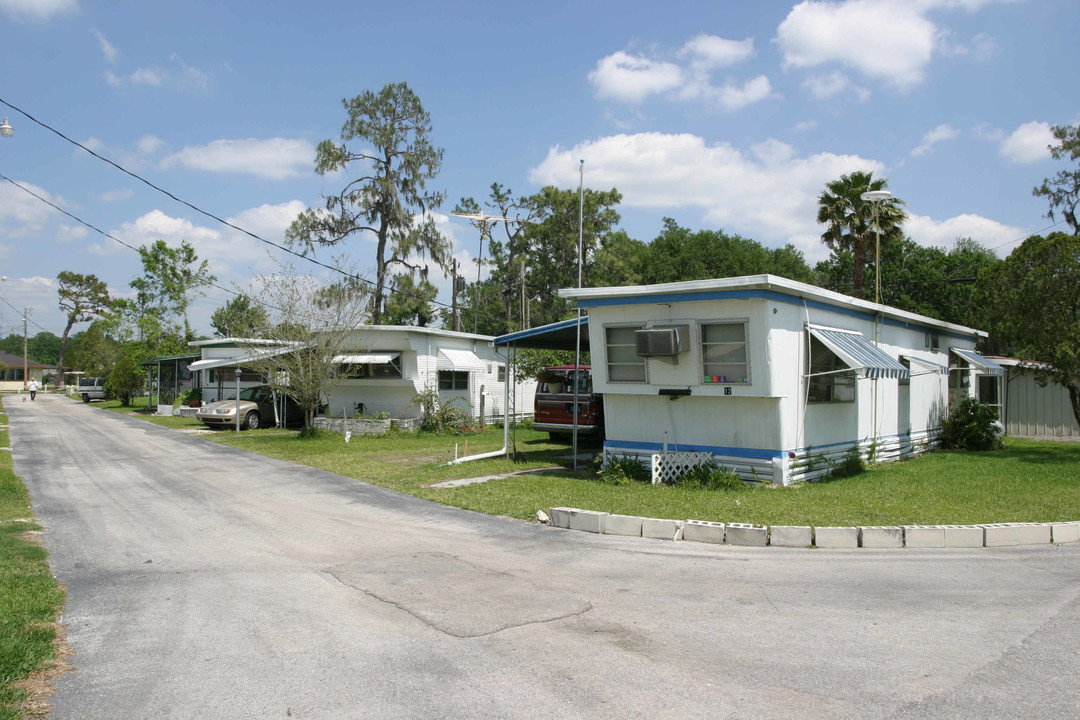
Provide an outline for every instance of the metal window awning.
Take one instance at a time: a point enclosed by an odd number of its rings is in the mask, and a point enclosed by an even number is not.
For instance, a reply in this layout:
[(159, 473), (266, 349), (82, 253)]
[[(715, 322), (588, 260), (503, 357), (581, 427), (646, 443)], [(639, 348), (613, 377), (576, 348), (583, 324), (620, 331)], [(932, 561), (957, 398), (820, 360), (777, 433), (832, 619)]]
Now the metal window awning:
[(393, 353), (375, 353), (347, 354), (335, 356), (333, 362), (341, 364), (372, 364), (381, 365), (390, 364), (400, 357), (400, 353), (395, 352)]
[[(903, 354), (902, 357), (927, 369), (928, 373), (948, 375), (949, 368), (945, 365), (933, 362), (914, 355)], [(928, 374), (926, 371), (917, 374)]]
[(909, 377), (908, 369), (870, 342), (860, 332), (809, 325), (807, 329), (849, 367), (859, 372), (861, 377), (870, 378), (890, 378), (905, 379)]
[(486, 371), (486, 364), (477, 357), (472, 351), (447, 349), (440, 349), (438, 353), (437, 364), (437, 370), (468, 371)]
[(235, 366), (240, 363), (240, 358), (218, 358), (216, 359), (207, 359), (194, 362), (189, 365), (189, 370), (194, 371), (215, 369), (220, 367)]
[(957, 348), (950, 348), (950, 351), (977, 368), (984, 374), (995, 375), (1004, 375), (1004, 368), (995, 362), (983, 356), (972, 350)]

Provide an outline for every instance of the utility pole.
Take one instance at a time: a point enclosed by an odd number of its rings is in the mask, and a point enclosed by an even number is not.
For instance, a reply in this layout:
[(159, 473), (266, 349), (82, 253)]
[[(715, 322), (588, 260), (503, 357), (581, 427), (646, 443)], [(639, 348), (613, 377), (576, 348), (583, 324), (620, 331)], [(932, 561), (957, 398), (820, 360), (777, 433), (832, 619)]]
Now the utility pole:
[(23, 318), (24, 322), (24, 336), (23, 349), (24, 391), (28, 390), (28, 356), (27, 352), (28, 342), (28, 309), (24, 308)]

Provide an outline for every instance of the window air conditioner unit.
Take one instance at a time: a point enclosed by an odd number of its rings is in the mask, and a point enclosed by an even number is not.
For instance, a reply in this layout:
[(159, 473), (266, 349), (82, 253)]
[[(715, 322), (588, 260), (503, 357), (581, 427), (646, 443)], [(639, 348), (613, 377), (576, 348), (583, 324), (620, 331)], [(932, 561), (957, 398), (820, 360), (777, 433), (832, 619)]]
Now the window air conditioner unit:
[(635, 331), (636, 354), (642, 357), (665, 356), (676, 356), (681, 353), (680, 336), (677, 328), (658, 328), (644, 329)]

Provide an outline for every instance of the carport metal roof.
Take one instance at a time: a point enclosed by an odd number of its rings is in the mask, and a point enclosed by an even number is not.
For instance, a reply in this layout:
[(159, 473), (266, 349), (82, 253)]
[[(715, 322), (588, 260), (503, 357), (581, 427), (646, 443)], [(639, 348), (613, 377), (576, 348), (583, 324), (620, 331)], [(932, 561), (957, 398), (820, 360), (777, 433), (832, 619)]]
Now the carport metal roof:
[[(572, 351), (576, 349), (576, 341), (578, 318), (574, 318), (496, 337), (494, 341), (494, 346), (505, 346), (512, 345), (518, 348), (524, 348), (566, 350)], [(581, 350), (586, 353), (589, 349), (588, 318), (583, 316), (580, 320), (581, 328)]]

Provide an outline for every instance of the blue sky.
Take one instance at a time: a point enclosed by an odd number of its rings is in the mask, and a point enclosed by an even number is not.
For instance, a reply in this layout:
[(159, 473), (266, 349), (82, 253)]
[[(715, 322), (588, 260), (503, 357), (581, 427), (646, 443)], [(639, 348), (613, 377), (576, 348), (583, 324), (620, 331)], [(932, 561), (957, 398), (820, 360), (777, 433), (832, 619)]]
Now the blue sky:
[[(665, 215), (690, 228), (721, 228), (775, 247), (791, 241), (813, 262), (828, 256), (815, 221), (817, 197), (826, 182), (859, 168), (884, 177), (911, 214), (905, 231), (919, 243), (951, 247), (957, 237), (970, 236), (1006, 256), (1028, 234), (1047, 230), (1046, 205), (1030, 189), (1062, 167), (1048, 153), (1049, 126), (1080, 121), (1075, 75), (1080, 6), (1075, 0), (850, 0), (843, 2), (587, 2), (370, 2), (0, 0), (0, 97), (15, 134), (0, 141), (0, 173), (128, 245), (189, 241), (225, 287), (243, 286), (274, 267), (268, 247), (154, 191), (31, 121), (12, 105), (192, 204), (277, 243), (297, 212), (344, 185), (345, 176), (316, 176), (311, 166), (317, 142), (338, 137), (345, 115), (340, 100), (402, 80), (412, 87), (433, 119), (433, 142), (446, 150), (442, 171), (433, 185), (449, 198), (436, 219), (473, 277), (479, 235), (466, 221), (444, 215), (464, 195), (483, 201), (492, 181), (529, 195), (548, 183), (576, 189), (581, 158), (587, 187), (622, 191), (623, 228), (644, 242), (658, 235)], [(136, 253), (64, 216), (9, 182), (0, 183), (0, 333), (22, 332), (21, 308), (30, 308), (30, 332), (63, 330), (55, 277), (62, 270), (96, 274), (121, 296), (141, 270)], [(209, 334), (209, 314), (231, 296), (213, 288), (190, 308), (194, 327)], [(346, 246), (350, 259), (371, 278), (374, 243), (358, 236)], [(449, 302), (448, 279), (439, 300)]]

